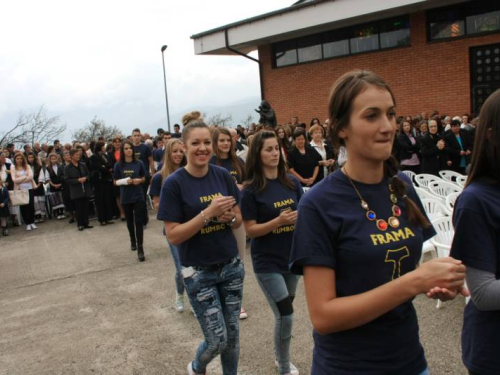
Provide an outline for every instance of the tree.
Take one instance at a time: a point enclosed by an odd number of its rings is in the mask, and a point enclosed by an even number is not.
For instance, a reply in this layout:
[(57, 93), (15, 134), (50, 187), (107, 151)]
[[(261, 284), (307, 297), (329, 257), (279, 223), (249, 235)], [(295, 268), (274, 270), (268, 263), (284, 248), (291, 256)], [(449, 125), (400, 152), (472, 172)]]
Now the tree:
[(62, 135), (66, 130), (66, 124), (59, 124), (60, 121), (59, 116), (48, 117), (44, 104), (37, 110), (39, 111), (30, 114), (20, 113), (16, 123), (9, 131), (0, 134), (0, 147), (5, 147), (7, 144), (12, 143), (16, 145), (27, 144), (33, 145), (35, 142), (46, 143), (51, 143)]
[(100, 137), (104, 137), (105, 140), (112, 138), (120, 134), (120, 129), (115, 126), (106, 125), (104, 120), (94, 117), (90, 122), (83, 127), (72, 132), (72, 138), (77, 141), (82, 142), (88, 143), (92, 141), (96, 141)]
[(253, 118), (253, 114), (251, 113), (249, 113), (244, 120), (241, 121), (245, 128), (250, 128), (250, 125), (254, 122)]
[(232, 115), (233, 114), (229, 113), (225, 116), (223, 116), (223, 115), (219, 113), (209, 117), (208, 118), (206, 122), (208, 126), (213, 125), (219, 127), (225, 127), (229, 126), (233, 119), (232, 120)]

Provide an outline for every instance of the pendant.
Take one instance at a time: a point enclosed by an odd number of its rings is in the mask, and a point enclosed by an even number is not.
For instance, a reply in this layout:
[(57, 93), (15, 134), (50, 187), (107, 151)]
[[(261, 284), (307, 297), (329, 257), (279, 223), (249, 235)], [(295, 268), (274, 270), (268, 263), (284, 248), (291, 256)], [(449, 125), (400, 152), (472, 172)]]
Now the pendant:
[(388, 221), (389, 225), (394, 228), (398, 228), (400, 224), (399, 219), (397, 219), (397, 218), (393, 216), (388, 219)]
[(371, 221), (375, 220), (376, 219), (376, 215), (375, 212), (371, 210), (366, 212), (366, 218)]
[(401, 211), (400, 207), (396, 206), (398, 205), (393, 205), (392, 209), (393, 215), (395, 215), (397, 217), (401, 216)]
[(366, 201), (362, 200), (361, 201), (361, 207), (366, 210), (369, 210), (369, 207)]
[(391, 194), (390, 197), (391, 202), (395, 204), (397, 203), (397, 198), (395, 194)]
[(383, 231), (387, 230), (388, 226), (387, 222), (385, 220), (381, 219), (380, 219), (376, 221), (377, 228), (382, 231)]

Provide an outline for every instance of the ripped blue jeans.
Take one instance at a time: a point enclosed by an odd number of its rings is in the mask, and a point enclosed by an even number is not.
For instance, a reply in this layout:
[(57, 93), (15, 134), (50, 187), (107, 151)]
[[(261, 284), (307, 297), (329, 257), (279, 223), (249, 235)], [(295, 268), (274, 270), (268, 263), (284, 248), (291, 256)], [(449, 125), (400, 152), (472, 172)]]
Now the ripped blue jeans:
[(204, 335), (204, 341), (199, 345), (193, 364), (193, 369), (196, 373), (203, 374), (206, 370), (207, 365), (220, 353), (223, 375), (237, 375), (239, 355), (239, 317), (243, 292), (244, 269), (242, 261), (238, 258), (234, 258), (224, 265), (209, 267), (183, 267), (182, 271), (186, 291)]

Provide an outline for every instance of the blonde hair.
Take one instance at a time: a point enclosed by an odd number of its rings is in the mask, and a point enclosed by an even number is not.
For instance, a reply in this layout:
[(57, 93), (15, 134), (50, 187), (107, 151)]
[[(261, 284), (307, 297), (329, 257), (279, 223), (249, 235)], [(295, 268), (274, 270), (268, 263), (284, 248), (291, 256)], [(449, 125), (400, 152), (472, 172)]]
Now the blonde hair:
[[(174, 145), (178, 144), (182, 146), (182, 140), (175, 138), (168, 140), (166, 145), (163, 160), (163, 166), (159, 172), (162, 177), (162, 182), (166, 178), (176, 170), (176, 166), (175, 166), (171, 157)], [(184, 156), (180, 166), (186, 165), (186, 157)]]
[(182, 118), (183, 127), (182, 134), (182, 139), (184, 143), (186, 143), (188, 136), (192, 129), (197, 128), (205, 128), (209, 129), (205, 123), (199, 111), (192, 111), (185, 114)]

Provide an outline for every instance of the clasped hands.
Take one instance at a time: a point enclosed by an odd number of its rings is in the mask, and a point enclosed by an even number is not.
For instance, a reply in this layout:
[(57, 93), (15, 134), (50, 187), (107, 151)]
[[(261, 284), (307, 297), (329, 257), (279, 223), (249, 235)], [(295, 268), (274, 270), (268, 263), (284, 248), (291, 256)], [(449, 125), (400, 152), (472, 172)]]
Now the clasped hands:
[(417, 270), (422, 278), (423, 284), (423, 291), (428, 298), (439, 299), (442, 301), (446, 301), (454, 299), (459, 294), (466, 297), (469, 296), (469, 292), (464, 285), (466, 268), (461, 261), (450, 257), (439, 258), (423, 263)]
[(217, 217), (217, 222), (225, 224), (230, 222), (235, 218), (235, 214), (232, 208), (236, 205), (236, 201), (234, 197), (230, 196), (218, 196), (212, 200), (211, 204), (204, 210), (205, 215), (209, 218)]

